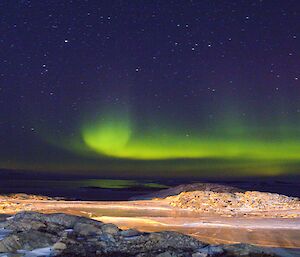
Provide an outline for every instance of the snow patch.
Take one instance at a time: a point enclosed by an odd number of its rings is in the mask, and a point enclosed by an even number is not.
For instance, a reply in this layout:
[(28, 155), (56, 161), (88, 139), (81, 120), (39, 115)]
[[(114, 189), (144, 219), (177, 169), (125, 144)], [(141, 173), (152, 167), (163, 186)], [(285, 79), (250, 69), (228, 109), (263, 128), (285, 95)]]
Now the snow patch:
[(45, 248), (40, 248), (32, 250), (33, 251), (20, 250), (16, 251), (19, 253), (24, 254), (24, 257), (48, 257), (52, 256), (53, 252), (53, 249), (50, 247), (43, 247)]

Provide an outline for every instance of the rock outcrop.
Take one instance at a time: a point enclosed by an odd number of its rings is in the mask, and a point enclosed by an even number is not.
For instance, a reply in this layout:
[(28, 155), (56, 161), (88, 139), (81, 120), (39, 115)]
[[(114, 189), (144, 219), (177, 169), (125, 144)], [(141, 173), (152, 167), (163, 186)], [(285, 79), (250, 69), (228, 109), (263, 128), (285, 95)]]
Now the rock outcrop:
[(165, 231), (167, 232), (144, 233), (134, 230), (121, 230), (113, 224), (107, 224), (90, 219), (66, 214), (42, 214), (34, 212), (21, 212), (4, 222), (0, 223), (0, 228), (5, 230), (6, 236), (0, 242), (0, 253), (6, 253), (6, 256), (66, 256), (74, 257), (79, 256), (108, 256), (165, 257), (176, 257), (230, 256), (277, 256), (277, 255), (265, 249), (249, 245), (209, 245), (189, 236), (175, 232)]
[[(58, 197), (52, 198), (52, 197), (37, 195), (18, 193), (19, 194), (14, 194), (0, 195), (0, 214), (13, 214), (17, 212), (24, 211), (31, 211), (31, 208), (34, 206), (33, 203), (41, 202), (56, 201), (60, 201), (64, 199), (65, 198)], [(1, 218), (0, 216), (0, 220), (1, 222)]]
[(174, 187), (168, 189), (164, 189), (148, 195), (137, 197), (134, 199), (141, 200), (163, 200), (174, 207), (200, 212), (212, 213), (220, 215), (229, 216), (240, 215), (244, 216), (251, 215), (260, 215), (263, 217), (281, 217), (290, 218), (299, 217), (300, 215), (296, 213), (285, 213), (281, 211), (300, 209), (300, 199), (296, 197), (291, 197), (274, 193), (261, 192), (255, 191), (247, 191), (234, 187), (209, 183), (195, 183), (193, 184), (185, 184)]
[(207, 183), (195, 183), (191, 184), (184, 184), (173, 187), (166, 189), (160, 190), (156, 192), (146, 195), (132, 198), (132, 200), (136, 200), (135, 199), (139, 200), (143, 199), (144, 200), (159, 198), (166, 198), (166, 197), (178, 195), (183, 192), (198, 191), (209, 191), (219, 193), (229, 193), (240, 192), (244, 192), (244, 190), (235, 187), (222, 185), (221, 184)]
[(253, 191), (239, 192), (224, 192), (202, 191), (191, 191), (187, 192), (182, 192), (176, 196), (171, 196), (166, 198), (172, 206), (203, 212), (208, 212), (222, 214), (234, 214), (251, 212), (256, 211), (268, 211), (277, 210), (275, 211), (294, 209), (300, 208), (300, 200), (297, 198), (271, 193)]
[(12, 194), (0, 195), (0, 199), (13, 200), (11, 199), (18, 200), (35, 200), (39, 201), (52, 200), (62, 200), (65, 198), (59, 197), (52, 197), (40, 195), (28, 194), (22, 193), (18, 193), (16, 194)]

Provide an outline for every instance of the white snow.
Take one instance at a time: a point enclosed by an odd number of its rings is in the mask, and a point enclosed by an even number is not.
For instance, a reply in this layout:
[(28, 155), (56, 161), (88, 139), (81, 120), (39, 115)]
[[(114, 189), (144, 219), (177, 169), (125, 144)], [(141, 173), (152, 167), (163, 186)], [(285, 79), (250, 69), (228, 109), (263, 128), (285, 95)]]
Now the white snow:
[(45, 248), (40, 248), (32, 250), (33, 251), (20, 250), (16, 251), (19, 253), (24, 254), (24, 257), (50, 257), (52, 255), (53, 251), (51, 247), (43, 247)]

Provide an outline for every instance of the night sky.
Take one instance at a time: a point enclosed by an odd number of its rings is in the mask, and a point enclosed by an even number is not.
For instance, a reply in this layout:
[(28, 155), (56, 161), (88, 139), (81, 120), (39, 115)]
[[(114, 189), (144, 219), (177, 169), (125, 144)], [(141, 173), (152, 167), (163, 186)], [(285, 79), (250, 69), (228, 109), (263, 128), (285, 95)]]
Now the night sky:
[(103, 174), (181, 176), (196, 175), (278, 175), (300, 172), (300, 2), (296, 0), (224, 1), (112, 1), (3, 1), (0, 5), (0, 168), (5, 169), (70, 172)]

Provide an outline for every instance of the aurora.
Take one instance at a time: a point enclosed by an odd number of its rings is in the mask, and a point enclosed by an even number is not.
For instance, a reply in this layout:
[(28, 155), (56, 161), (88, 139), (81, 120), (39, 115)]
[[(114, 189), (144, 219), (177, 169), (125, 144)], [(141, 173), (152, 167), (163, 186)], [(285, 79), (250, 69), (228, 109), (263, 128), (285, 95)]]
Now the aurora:
[[(287, 129), (284, 134), (282, 128), (270, 128), (263, 132), (267, 135), (274, 135), (266, 138), (261, 137), (262, 129), (244, 128), (237, 126), (230, 131), (226, 130), (225, 126), (219, 126), (218, 134), (212, 128), (210, 132), (202, 132), (194, 128), (193, 132), (188, 134), (176, 126), (176, 129), (157, 128), (153, 130), (142, 131), (134, 126), (128, 115), (109, 113), (100, 121), (91, 123), (83, 128), (81, 132), (85, 146), (100, 155), (116, 158), (134, 159), (141, 160), (193, 159), (211, 158), (232, 160), (236, 159), (261, 160), (267, 160), (271, 161), (280, 160), (288, 160), (295, 161), (300, 159), (300, 141), (294, 139), (299, 131), (291, 131)], [(289, 133), (289, 136), (284, 136)]]
[(86, 144), (89, 147), (97, 152), (103, 153), (109, 155), (122, 155), (123, 150), (125, 152), (131, 136), (131, 129), (130, 124), (128, 118), (124, 117), (114, 118), (108, 115), (103, 118), (103, 120), (95, 124), (91, 125), (85, 129), (82, 135), (83, 136), (83, 140)]

